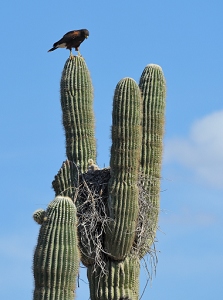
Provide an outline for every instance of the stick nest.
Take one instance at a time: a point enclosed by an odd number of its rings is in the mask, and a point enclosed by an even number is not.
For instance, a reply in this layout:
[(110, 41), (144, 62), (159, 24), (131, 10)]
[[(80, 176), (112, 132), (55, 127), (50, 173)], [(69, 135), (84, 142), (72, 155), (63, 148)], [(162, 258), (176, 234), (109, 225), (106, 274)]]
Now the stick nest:
[[(104, 247), (104, 242), (105, 228), (111, 220), (108, 214), (108, 184), (110, 177), (110, 168), (104, 168), (104, 169), (86, 173), (79, 175), (78, 198), (76, 203), (77, 207), (79, 223), (78, 227), (80, 247), (82, 255), (82, 263), (87, 266), (92, 265), (99, 266), (104, 273), (107, 257)], [(141, 174), (138, 181), (139, 193), (139, 213), (134, 243), (131, 250), (131, 255), (141, 258), (149, 252), (154, 270), (157, 261), (155, 249), (151, 247), (154, 241), (154, 235), (158, 225), (156, 225), (154, 229), (154, 221), (157, 223), (158, 213), (159, 208), (152, 203), (151, 198), (146, 187), (148, 183), (145, 185), (145, 177)]]
[(78, 227), (80, 247), (81, 252), (82, 256), (82, 260), (83, 264), (87, 266), (94, 264), (100, 266), (104, 271), (106, 262), (104, 247), (104, 240), (105, 228), (110, 219), (108, 216), (107, 204), (108, 194), (108, 182), (110, 178), (110, 171), (109, 167), (104, 169), (86, 173), (79, 175), (78, 198), (76, 203), (78, 214)]

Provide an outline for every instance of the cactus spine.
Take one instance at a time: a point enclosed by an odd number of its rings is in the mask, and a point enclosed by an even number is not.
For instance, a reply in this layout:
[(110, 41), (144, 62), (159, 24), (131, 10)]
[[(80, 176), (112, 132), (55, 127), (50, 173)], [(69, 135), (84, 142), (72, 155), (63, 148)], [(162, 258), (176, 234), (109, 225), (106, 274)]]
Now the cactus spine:
[(76, 210), (75, 206), (70, 198), (58, 196), (49, 205), (46, 212), (45, 220), (41, 226), (37, 245), (35, 250), (33, 266), (35, 283), (34, 300), (54, 300), (58, 299), (63, 300), (73, 300), (76, 283), (76, 278), (78, 273), (79, 261), (79, 252), (77, 242), (77, 233)]

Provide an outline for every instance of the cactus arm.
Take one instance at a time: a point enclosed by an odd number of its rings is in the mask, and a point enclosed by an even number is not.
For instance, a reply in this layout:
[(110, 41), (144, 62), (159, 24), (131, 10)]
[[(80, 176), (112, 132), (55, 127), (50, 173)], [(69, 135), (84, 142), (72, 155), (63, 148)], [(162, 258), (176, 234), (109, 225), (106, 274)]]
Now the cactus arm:
[(123, 259), (129, 252), (134, 240), (138, 214), (138, 186), (137, 186), (140, 161), (141, 129), (141, 97), (139, 88), (135, 81), (130, 78), (125, 78), (117, 84), (114, 97), (113, 108), (112, 143), (110, 164), (111, 168), (111, 178), (109, 182), (109, 198), (108, 203), (110, 216), (113, 221), (109, 223), (109, 227), (106, 232), (105, 241), (105, 245), (107, 253), (117, 260)]
[(33, 298), (35, 300), (73, 300), (76, 283), (76, 278), (78, 273), (79, 263), (79, 252), (77, 244), (78, 241), (77, 236), (76, 208), (71, 199), (67, 197), (61, 197), (57, 197), (50, 203), (46, 212), (46, 218), (41, 226), (37, 244), (34, 255), (33, 270), (34, 270), (35, 288)]
[(87, 171), (88, 165), (88, 161), (90, 158), (96, 161), (96, 141), (94, 135), (94, 126), (95, 128), (93, 109), (93, 89), (89, 72), (83, 58), (75, 55), (73, 58), (66, 61), (62, 74), (60, 86), (61, 98), (61, 104), (63, 115), (63, 125), (65, 130), (66, 142), (66, 152), (68, 160), (69, 160), (80, 166), (80, 171), (83, 172)]
[(66, 160), (67, 161), (63, 162), (62, 166), (55, 177), (52, 183), (52, 186), (55, 192), (55, 196), (65, 196), (70, 197), (74, 202), (74, 198), (76, 200), (77, 189), (78, 181), (78, 176), (79, 176), (77, 167), (73, 162)]
[(146, 199), (149, 208), (147, 218), (148, 225), (147, 234), (147, 241), (140, 251), (140, 257), (143, 257), (147, 252), (154, 240), (158, 224), (158, 217), (160, 205), (159, 203), (160, 191), (161, 167), (164, 129), (165, 106), (166, 88), (165, 78), (164, 77), (163, 72), (160, 66), (153, 64), (149, 64), (144, 69), (141, 76), (139, 86), (142, 92), (143, 106), (142, 133), (142, 144), (141, 167), (142, 183), (147, 195)]

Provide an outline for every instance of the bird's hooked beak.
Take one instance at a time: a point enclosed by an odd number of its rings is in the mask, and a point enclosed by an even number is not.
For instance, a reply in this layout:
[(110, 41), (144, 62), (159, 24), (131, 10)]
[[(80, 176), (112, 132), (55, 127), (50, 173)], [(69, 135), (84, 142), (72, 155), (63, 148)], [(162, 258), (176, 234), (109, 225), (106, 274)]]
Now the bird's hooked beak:
[(85, 35), (86, 40), (88, 37), (88, 35)]

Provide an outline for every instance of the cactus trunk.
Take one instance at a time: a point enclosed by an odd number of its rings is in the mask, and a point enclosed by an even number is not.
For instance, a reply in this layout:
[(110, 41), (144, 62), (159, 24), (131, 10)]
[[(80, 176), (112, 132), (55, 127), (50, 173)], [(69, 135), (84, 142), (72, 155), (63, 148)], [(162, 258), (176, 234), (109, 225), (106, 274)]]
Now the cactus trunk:
[(90, 294), (91, 300), (118, 300), (122, 299), (131, 300), (139, 300), (139, 277), (140, 263), (138, 258), (134, 257), (126, 257), (124, 261), (119, 262), (110, 260), (107, 261), (106, 266), (106, 274), (103, 274), (100, 268), (98, 266), (96, 269), (92, 266), (88, 267), (88, 271), (87, 274), (90, 285)]

